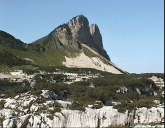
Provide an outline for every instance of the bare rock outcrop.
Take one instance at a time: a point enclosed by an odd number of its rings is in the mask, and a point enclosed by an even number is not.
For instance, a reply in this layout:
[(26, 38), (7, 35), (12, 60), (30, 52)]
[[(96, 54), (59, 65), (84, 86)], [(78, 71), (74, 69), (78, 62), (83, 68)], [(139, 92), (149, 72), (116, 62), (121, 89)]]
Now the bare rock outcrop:
[(43, 48), (48, 50), (53, 49), (62, 49), (67, 50), (65, 49), (77, 50), (77, 51), (81, 49), (81, 44), (85, 44), (87, 45), (94, 50), (107, 59), (110, 60), (110, 59), (103, 47), (102, 37), (99, 29), (97, 25), (96, 24), (92, 24), (90, 27), (88, 19), (84, 16), (83, 15), (79, 15), (75, 17), (74, 17), (68, 22), (59, 26), (52, 31), (51, 33), (44, 37), (32, 43), (31, 45), (42, 45)]
[(77, 16), (71, 19), (68, 23), (70, 29), (72, 34), (73, 40), (75, 40), (81, 43), (85, 43), (86, 44), (97, 52), (103, 56), (107, 59), (109, 60), (110, 59), (103, 47), (102, 37), (98, 26), (96, 24), (92, 24), (90, 27), (88, 19), (84, 16), (82, 15), (78, 15), (80, 16)]

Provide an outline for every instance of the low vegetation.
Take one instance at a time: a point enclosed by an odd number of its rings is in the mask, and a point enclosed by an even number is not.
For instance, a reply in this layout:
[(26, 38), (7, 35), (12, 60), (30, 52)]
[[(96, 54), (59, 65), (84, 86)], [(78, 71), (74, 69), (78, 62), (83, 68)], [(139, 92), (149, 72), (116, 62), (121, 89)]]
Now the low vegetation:
[(77, 101), (75, 101), (68, 107), (72, 110), (76, 110), (85, 111), (85, 106)]
[[(57, 99), (62, 100), (69, 100), (74, 102), (70, 107), (70, 109), (75, 109), (84, 111), (84, 108), (89, 105), (93, 105), (93, 108), (97, 109), (105, 105), (112, 105), (113, 100), (114, 101), (122, 104), (113, 105), (115, 109), (116, 108), (121, 112), (125, 112), (126, 109), (131, 110), (135, 109), (138, 107), (146, 107), (148, 108), (156, 104), (152, 101), (155, 99), (162, 101), (162, 97), (159, 89), (153, 82), (142, 75), (129, 74), (117, 75), (112, 74), (95, 70), (85, 69), (70, 69), (62, 67), (57, 69), (51, 66), (49, 67), (38, 67), (38, 69), (24, 71), (30, 74), (36, 73), (39, 69), (46, 72), (53, 72), (58, 70), (62, 70), (64, 72), (70, 72), (77, 73), (90, 74), (88, 73), (96, 74), (98, 73), (103, 77), (95, 78), (84, 81), (75, 82), (69, 85), (70, 84), (63, 83), (68, 80), (66, 75), (62, 74), (39, 74), (34, 77), (36, 83), (34, 87), (29, 87), (30, 83), (26, 82), (21, 83), (17, 83), (6, 81), (0, 81), (0, 91), (10, 96), (13, 96), (20, 93), (31, 91), (31, 94), (39, 96), (41, 94), (41, 90), (50, 90), (54, 92), (58, 96)], [(126, 88), (126, 92), (117, 92), (118, 89), (119, 91), (122, 87)], [(96, 104), (96, 101), (100, 101), (101, 104)], [(92, 83), (93, 87), (90, 86)], [(156, 96), (154, 95), (156, 92)]]
[(18, 66), (23, 65), (30, 64), (30, 62), (22, 59), (18, 57), (6, 50), (2, 50), (4, 51), (0, 51), (0, 65), (6, 65), (10, 67), (14, 66)]
[(3, 109), (4, 108), (4, 104), (7, 103), (3, 100), (1, 100), (0, 103), (0, 109)]
[(19, 82), (14, 82), (6, 80), (0, 80), (0, 94), (7, 94), (4, 96), (9, 97), (9, 96), (13, 97), (18, 94), (28, 92), (30, 89), (29, 83), (27, 81)]

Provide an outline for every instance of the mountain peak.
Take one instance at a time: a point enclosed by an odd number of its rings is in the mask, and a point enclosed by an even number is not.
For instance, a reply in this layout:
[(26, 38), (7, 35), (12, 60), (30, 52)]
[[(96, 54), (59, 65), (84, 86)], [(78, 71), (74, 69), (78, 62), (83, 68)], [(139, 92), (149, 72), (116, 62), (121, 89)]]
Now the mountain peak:
[(94, 47), (95, 45), (96, 49), (101, 49), (99, 48), (103, 49), (102, 37), (98, 26), (97, 24), (91, 24), (90, 27), (90, 32), (92, 36)]
[(77, 16), (72, 18), (68, 23), (68, 25), (71, 31), (73, 39), (76, 41), (87, 44), (91, 44), (92, 42), (92, 38), (90, 32), (89, 23), (88, 19), (84, 16), (83, 15), (79, 15)]
[(79, 15), (72, 18), (72, 19), (65, 23), (61, 25), (60, 25), (56, 28), (47, 36), (36, 41), (34, 44), (38, 44), (38, 42), (42, 44), (42, 42), (49, 42), (49, 46), (51, 50), (53, 47), (54, 45), (55, 49), (67, 48), (70, 48), (78, 50), (81, 48), (81, 44), (85, 44), (94, 50), (107, 59), (110, 60), (110, 59), (103, 47), (102, 38), (98, 25), (94, 24), (93, 23), (90, 27), (88, 19), (83, 15)]
[[(57, 27), (51, 32), (47, 35), (41, 38), (30, 44), (26, 44), (17, 39), (9, 34), (2, 31), (0, 31), (0, 48), (2, 45), (2, 48), (10, 49), (13, 55), (19, 55), (18, 57), (22, 59), (27, 58), (31, 60), (34, 64), (41, 65), (46, 66), (44, 65), (55, 66), (75, 67), (82, 68), (92, 68), (103, 71), (119, 74), (123, 73), (123, 71), (116, 66), (111, 62), (109, 57), (107, 53), (104, 49), (102, 40), (102, 36), (100, 32), (99, 28), (97, 24), (92, 24), (90, 25), (88, 20), (85, 16), (81, 15), (78, 15), (67, 22)], [(18, 52), (12, 52), (16, 50)]]
[(109, 56), (108, 55), (104, 49), (103, 47), (102, 36), (100, 32), (99, 28), (97, 24), (93, 24), (89, 25), (89, 21), (88, 21), (87, 17), (86, 17), (83, 15), (79, 15), (77, 16), (72, 18), (68, 23), (68, 25), (72, 34), (73, 39), (81, 43), (83, 43), (87, 45), (97, 52), (101, 55), (105, 57), (106, 59), (110, 60)]
[(88, 26), (89, 25), (89, 21), (88, 21), (87, 17), (86, 17), (83, 15), (78, 15), (74, 17), (68, 22), (69, 26), (78, 26), (76, 25), (83, 26)]

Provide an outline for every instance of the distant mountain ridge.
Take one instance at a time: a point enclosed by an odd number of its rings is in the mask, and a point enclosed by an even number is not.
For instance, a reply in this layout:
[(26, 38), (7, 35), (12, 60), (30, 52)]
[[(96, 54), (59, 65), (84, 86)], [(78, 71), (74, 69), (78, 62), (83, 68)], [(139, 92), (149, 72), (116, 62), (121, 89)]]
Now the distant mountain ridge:
[(77, 15), (79, 16), (74, 17), (68, 22), (61, 25), (57, 27), (51, 32), (47, 35), (29, 44), (27, 44), (17, 39), (11, 35), (3, 31), (0, 31), (0, 50), (5, 48), (13, 54), (22, 59), (23, 58), (29, 58), (33, 63), (38, 65), (55, 66), (77, 67), (80, 68), (95, 68), (95, 69), (109, 72), (113, 73), (118, 74), (124, 73), (124, 71), (119, 68), (112, 63), (109, 56), (108, 55), (103, 46), (102, 37), (99, 28), (96, 24), (93, 24), (89, 25), (89, 21), (86, 17), (82, 15)]
[(15, 38), (15, 37), (8, 33), (4, 31), (0, 30), (0, 45), (6, 46), (7, 47), (20, 49), (18, 48), (22, 49), (25, 48), (27, 44), (26, 44), (20, 40)]

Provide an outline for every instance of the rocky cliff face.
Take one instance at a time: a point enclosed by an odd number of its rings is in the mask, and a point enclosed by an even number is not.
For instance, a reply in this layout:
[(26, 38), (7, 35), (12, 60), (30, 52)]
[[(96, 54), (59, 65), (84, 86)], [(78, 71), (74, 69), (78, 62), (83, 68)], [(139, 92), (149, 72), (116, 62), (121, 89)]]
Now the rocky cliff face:
[(79, 50), (81, 49), (81, 44), (85, 44), (87, 45), (94, 50), (107, 59), (110, 60), (109, 56), (108, 55), (105, 50), (104, 50), (102, 41), (102, 37), (99, 30), (98, 26), (96, 24), (92, 24), (90, 27), (88, 19), (85, 16), (81, 15), (80, 15), (73, 18), (68, 22), (64, 24), (59, 26), (52, 31), (49, 35), (34, 42), (32, 45), (38, 44), (42, 44), (47, 42), (52, 49), (52, 45), (53, 46), (57, 49), (64, 48), (69, 48)]
[(103, 48), (102, 39), (102, 37), (99, 29), (97, 25), (96, 24), (92, 24), (90, 27), (90, 32), (92, 36), (94, 45), (99, 48)]
[(105, 57), (105, 58), (110, 59), (108, 55), (104, 49), (103, 47), (102, 38), (99, 28), (97, 25), (98, 24), (92, 24), (90, 27), (90, 32), (92, 36), (92, 40), (93, 44), (92, 42), (93, 46), (92, 47), (99, 53)]
[[(153, 124), (156, 128), (156, 124), (160, 124), (163, 122), (164, 118), (164, 106), (153, 107), (149, 109), (145, 108), (146, 107), (140, 108), (139, 108), (135, 111), (136, 112), (132, 111), (131, 112), (127, 111), (123, 113), (118, 112), (118, 110), (113, 108), (113, 106), (105, 106), (99, 109), (93, 109), (89, 107), (84, 111), (74, 110), (69, 110), (65, 108), (60, 111), (62, 112), (56, 112), (56, 110), (53, 110), (53, 107), (56, 102), (60, 103), (64, 107), (72, 103), (64, 101), (56, 100), (58, 101), (49, 100), (48, 98), (51, 94), (49, 91), (48, 96), (44, 94), (40, 94), (47, 100), (45, 102), (41, 103), (41, 98), (39, 101), (39, 97), (34, 96), (27, 93), (16, 96), (13, 98), (0, 99), (0, 101), (5, 101), (4, 108), (0, 110), (0, 127), (42, 127), (46, 128), (49, 127), (53, 127), (64, 128), (62, 127), (70, 128), (74, 127), (85, 128), (83, 127), (95, 128), (100, 127), (98, 128), (111, 127), (127, 127), (125, 126), (132, 127), (140, 124), (142, 125)], [(43, 90), (43, 92), (45, 91), (47, 90)], [(163, 125), (160, 126), (163, 127)]]
[(63, 25), (58, 26), (56, 29), (49, 34), (52, 40), (55, 40), (56, 43), (54, 44), (58, 45), (55, 47), (58, 48), (62, 47), (67, 48), (78, 49), (78, 44), (73, 40), (71, 31), (68, 25), (67, 24), (63, 24)]
[(72, 33), (73, 39), (79, 41), (83, 43), (89, 43), (90, 45), (91, 41), (91, 38), (89, 24), (88, 19), (82, 15), (78, 16), (77, 16), (71, 19), (68, 23), (69, 28), (70, 28)]

